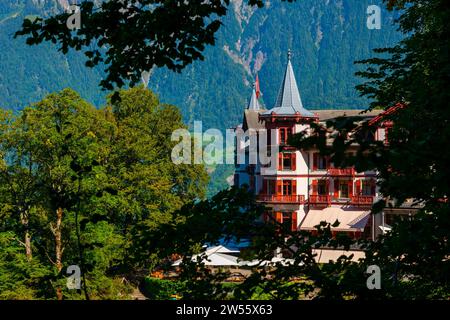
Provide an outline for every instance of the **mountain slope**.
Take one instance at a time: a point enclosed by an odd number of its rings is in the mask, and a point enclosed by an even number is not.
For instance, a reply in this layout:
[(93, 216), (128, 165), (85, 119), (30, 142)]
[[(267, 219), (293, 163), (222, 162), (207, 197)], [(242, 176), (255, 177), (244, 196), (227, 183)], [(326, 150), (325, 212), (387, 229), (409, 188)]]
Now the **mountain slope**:
[[(367, 7), (373, 4), (382, 5), (381, 0), (299, 0), (295, 3), (287, 3), (276, 0), (268, 1), (265, 8), (256, 10), (245, 6), (243, 0), (232, 0), (230, 13), (223, 19), (223, 26), (217, 36), (217, 46), (207, 48), (205, 61), (197, 62), (189, 66), (179, 75), (163, 69), (154, 71), (148, 86), (158, 93), (162, 101), (179, 106), (186, 121), (191, 125), (196, 121), (202, 120), (204, 130), (212, 127), (222, 129), (236, 125), (241, 121), (243, 110), (247, 104), (256, 72), (258, 71), (265, 104), (269, 108), (274, 104), (286, 61), (286, 54), (289, 47), (293, 53), (292, 61), (304, 105), (307, 109), (344, 108), (365, 108), (368, 102), (359, 96), (353, 87), (361, 81), (353, 75), (357, 68), (352, 62), (369, 57), (373, 48), (391, 46), (399, 40), (400, 36), (392, 25), (394, 15), (382, 10), (382, 30), (370, 30), (366, 27)], [(84, 98), (98, 106), (104, 104), (106, 92), (100, 91), (98, 84), (102, 76), (101, 68), (91, 69), (84, 67), (84, 56), (76, 51), (64, 56), (49, 44), (31, 47), (25, 45), (25, 38), (13, 39), (14, 32), (18, 30), (24, 18), (29, 15), (49, 15), (60, 10), (64, 0), (1, 0), (0, 5), (0, 50), (2, 57), (0, 61), (0, 107), (17, 110), (40, 99), (49, 93), (69, 86), (79, 92)], [(224, 184), (224, 177), (233, 170), (228, 166), (219, 166), (212, 181), (212, 190), (220, 189)]]
[[(382, 30), (370, 30), (366, 28), (366, 7), (378, 1), (356, 0), (337, 1), (321, 0), (301, 0), (293, 4), (274, 1), (264, 9), (256, 10), (243, 5), (241, 0), (233, 0), (230, 13), (223, 21), (224, 27), (219, 31), (217, 45), (207, 49), (205, 62), (195, 62), (178, 75), (164, 70), (157, 70), (150, 80), (150, 87), (160, 94), (162, 101), (176, 104), (181, 108), (187, 121), (202, 120), (205, 126), (224, 128), (235, 124), (241, 119), (241, 112), (246, 104), (255, 72), (259, 72), (265, 103), (270, 107), (274, 102), (282, 74), (288, 47), (293, 50), (293, 62), (305, 106), (310, 109), (331, 108), (361, 108), (366, 106), (366, 101), (358, 97), (354, 87), (359, 81), (353, 75), (356, 70), (353, 61), (370, 56), (372, 48), (391, 45), (401, 38), (390, 24), (392, 20), (392, 14), (383, 11)], [(80, 92), (87, 99), (97, 105), (102, 105), (106, 93), (100, 91), (97, 85), (102, 75), (101, 69), (85, 69), (83, 56), (75, 51), (64, 57), (49, 44), (35, 47), (26, 46), (23, 39), (12, 40), (12, 35), (20, 26), (22, 19), (28, 15), (48, 15), (58, 10), (57, 0), (4, 0), (0, 5), (0, 51), (2, 55), (0, 62), (0, 107), (18, 109), (41, 98), (47, 93), (69, 86)]]
[(373, 48), (390, 46), (399, 40), (400, 36), (392, 25), (393, 17), (391, 13), (383, 12), (382, 30), (370, 30), (366, 28), (367, 6), (378, 2), (357, 0), (339, 1), (298, 1), (292, 4), (275, 1), (267, 8), (250, 12), (237, 0), (233, 2), (235, 11), (224, 20), (224, 25), (219, 34), (216, 46), (208, 49), (205, 62), (196, 63), (189, 67), (180, 75), (167, 73), (163, 69), (156, 72), (151, 85), (165, 99), (182, 107), (187, 120), (202, 120), (209, 125), (221, 128), (233, 125), (241, 120), (242, 112), (250, 95), (251, 84), (258, 70), (265, 104), (270, 108), (275, 101), (285, 66), (287, 49), (291, 48), (293, 52), (293, 63), (305, 107), (310, 109), (341, 108), (365, 108), (368, 102), (359, 96), (354, 88), (361, 80), (353, 76), (357, 68), (353, 62), (370, 56)]

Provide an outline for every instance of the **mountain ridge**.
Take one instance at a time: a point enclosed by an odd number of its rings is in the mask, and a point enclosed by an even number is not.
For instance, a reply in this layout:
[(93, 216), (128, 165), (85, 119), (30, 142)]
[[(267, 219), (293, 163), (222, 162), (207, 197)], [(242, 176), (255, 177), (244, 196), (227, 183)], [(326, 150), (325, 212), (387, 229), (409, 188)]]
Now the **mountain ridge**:
[[(246, 6), (244, 0), (231, 0), (229, 15), (222, 19), (223, 26), (217, 34), (216, 46), (206, 47), (204, 61), (196, 61), (179, 74), (163, 69), (154, 70), (149, 81), (149, 87), (158, 94), (162, 102), (173, 104), (179, 107), (187, 124), (192, 126), (194, 121), (202, 121), (204, 130), (215, 128), (222, 130), (239, 124), (251, 94), (252, 83), (258, 72), (265, 108), (273, 108), (285, 68), (287, 50), (292, 49), (292, 63), (304, 106), (308, 110), (327, 109), (365, 109), (369, 102), (364, 98), (359, 97), (354, 87), (362, 81), (353, 75), (357, 68), (352, 62), (370, 57), (372, 48), (391, 46), (402, 38), (392, 25), (397, 14), (382, 10), (382, 30), (370, 30), (366, 28), (367, 6), (374, 4), (382, 6), (382, 0), (299, 0), (294, 3), (276, 1), (266, 2), (265, 8), (257, 9)], [(98, 85), (104, 73), (101, 66), (91, 69), (85, 67), (83, 53), (71, 51), (65, 56), (49, 43), (31, 47), (26, 45), (24, 38), (13, 39), (14, 33), (19, 29), (24, 18), (31, 15), (48, 16), (62, 10), (62, 4), (54, 0), (4, 0), (0, 5), (0, 88), (0, 107), (17, 110), (42, 99), (46, 94), (69, 87), (79, 92), (82, 97), (98, 107), (104, 105), (107, 92), (102, 91)], [(225, 186), (225, 179), (233, 170), (232, 165), (215, 167), (210, 189), (210, 195)]]
[[(357, 70), (352, 61), (369, 57), (371, 48), (391, 45), (400, 39), (400, 35), (390, 25), (396, 15), (383, 10), (383, 30), (368, 30), (365, 25), (367, 5), (375, 3), (381, 5), (381, 1), (342, 0), (333, 2), (326, 0), (311, 1), (307, 0), (290, 3), (269, 1), (263, 9), (250, 8), (241, 0), (232, 0), (229, 14), (223, 18), (223, 26), (217, 35), (217, 45), (206, 48), (205, 61), (197, 61), (178, 74), (162, 69), (155, 71), (150, 79), (149, 87), (159, 94), (162, 101), (179, 106), (187, 123), (191, 125), (196, 120), (202, 120), (206, 126), (223, 129), (239, 122), (243, 110), (247, 104), (255, 74), (259, 73), (265, 105), (270, 108), (274, 103), (282, 75), (288, 47), (293, 51), (293, 63), (305, 107), (309, 109), (342, 108), (366, 108), (367, 101), (359, 97), (354, 87), (358, 82), (353, 74)], [(97, 106), (104, 104), (106, 92), (102, 92), (98, 86), (103, 74), (101, 66), (90, 70), (84, 66), (84, 56), (79, 52), (71, 52), (65, 57), (49, 44), (31, 47), (25, 45), (25, 38), (11, 39), (14, 32), (19, 29), (23, 18), (28, 15), (49, 15), (61, 9), (62, 0), (6, 0), (0, 7), (0, 47), (4, 58), (0, 62), (0, 107), (16, 110), (40, 99), (46, 94), (69, 86), (80, 92), (83, 97)]]

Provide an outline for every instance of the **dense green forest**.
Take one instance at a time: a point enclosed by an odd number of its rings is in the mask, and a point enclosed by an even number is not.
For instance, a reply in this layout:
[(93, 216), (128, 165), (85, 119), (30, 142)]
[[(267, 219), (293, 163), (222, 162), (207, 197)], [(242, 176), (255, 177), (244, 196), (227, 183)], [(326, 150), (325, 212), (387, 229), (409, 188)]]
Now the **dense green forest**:
[[(293, 50), (293, 65), (296, 72), (304, 104), (310, 109), (341, 108), (365, 108), (367, 104), (365, 98), (359, 98), (354, 86), (358, 83), (353, 74), (358, 69), (352, 64), (355, 60), (367, 58), (373, 48), (390, 46), (401, 38), (392, 24), (395, 13), (382, 11), (382, 30), (370, 30), (366, 28), (367, 6), (381, 1), (360, 1), (356, 0), (336, 1), (316, 1), (306, 0), (291, 4), (274, 1), (266, 8), (257, 10), (248, 8), (240, 1), (232, 1), (233, 11), (223, 19), (224, 26), (219, 30), (217, 46), (207, 48), (205, 61), (196, 62), (178, 74), (162, 69), (154, 72), (149, 85), (160, 97), (162, 101), (179, 106), (185, 119), (190, 126), (194, 120), (202, 120), (207, 127), (227, 128), (241, 121), (242, 111), (249, 97), (255, 73), (259, 72), (264, 100), (269, 107), (274, 103), (281, 80), (288, 48)], [(64, 57), (49, 45), (38, 46), (31, 50), (24, 44), (25, 38), (11, 39), (19, 28), (24, 17), (30, 15), (48, 15), (56, 11), (55, 1), (10, 0), (0, 3), (0, 48), (2, 55), (0, 62), (0, 107), (17, 110), (32, 102), (36, 102), (48, 93), (70, 87), (79, 92), (83, 98), (97, 106), (104, 104), (104, 95), (97, 87), (102, 75), (101, 67), (91, 70), (85, 69), (83, 56), (76, 53)]]
[[(232, 11), (223, 19), (223, 26), (217, 34), (217, 45), (206, 48), (204, 61), (195, 62), (178, 74), (165, 69), (156, 69), (150, 79), (149, 86), (163, 101), (180, 107), (185, 122), (190, 126), (196, 121), (203, 121), (204, 127), (224, 129), (234, 126), (242, 121), (242, 112), (247, 104), (255, 74), (259, 73), (264, 102), (269, 108), (274, 102), (282, 78), (288, 47), (293, 51), (293, 65), (296, 72), (304, 105), (309, 109), (320, 109), (367, 108), (367, 99), (359, 97), (354, 87), (358, 83), (354, 75), (358, 68), (352, 63), (356, 60), (369, 57), (373, 48), (390, 46), (401, 38), (392, 23), (396, 13), (382, 11), (382, 30), (370, 30), (366, 28), (367, 6), (382, 1), (354, 0), (333, 1), (323, 0), (319, 1), (305, 0), (294, 3), (282, 3), (274, 0), (264, 9), (249, 8), (241, 1), (236, 0), (231, 2)], [(29, 49), (25, 44), (25, 38), (12, 39), (14, 34), (19, 28), (24, 17), (32, 15), (48, 16), (62, 9), (56, 1), (9, 0), (0, 2), (0, 50), (2, 54), (0, 61), (0, 108), (18, 110), (41, 99), (47, 94), (68, 87), (73, 88), (86, 100), (98, 107), (105, 103), (104, 94), (98, 86), (103, 74), (102, 66), (91, 69), (85, 68), (83, 55), (77, 52), (71, 52), (66, 56), (61, 54), (49, 43)], [(226, 186), (225, 179), (232, 173), (233, 167), (219, 165), (213, 173), (209, 190), (211, 195)]]

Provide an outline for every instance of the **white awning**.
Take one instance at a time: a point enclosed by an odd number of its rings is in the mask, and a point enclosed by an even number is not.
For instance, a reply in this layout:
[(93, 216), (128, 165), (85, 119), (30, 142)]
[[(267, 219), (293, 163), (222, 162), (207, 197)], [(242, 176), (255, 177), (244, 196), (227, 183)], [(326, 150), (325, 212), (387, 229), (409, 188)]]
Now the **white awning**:
[[(294, 265), (295, 261), (294, 259), (291, 259), (274, 257), (270, 260), (262, 260), (242, 261), (240, 262), (240, 266), (256, 267), (257, 266), (275, 266), (278, 264), (282, 264), (280, 265), (287, 266)], [(298, 264), (301, 265), (302, 263)]]
[(348, 256), (352, 255), (353, 253), (353, 256), (351, 260), (356, 262), (360, 259), (364, 258), (366, 254), (362, 251), (351, 250), (349, 251), (342, 250), (328, 249), (313, 249), (313, 253), (318, 255), (315, 256), (315, 261), (318, 263), (329, 263), (330, 261), (334, 262), (338, 260), (339, 257), (343, 255)]
[[(206, 250), (203, 254), (199, 254), (192, 256), (191, 260), (195, 262), (202, 257), (204, 257), (202, 261), (205, 265), (210, 266), (238, 266), (239, 264), (237, 256), (232, 255), (233, 253), (236, 254), (240, 251), (230, 249), (220, 245), (218, 246), (212, 247)], [(173, 266), (177, 266), (181, 264), (182, 260), (180, 258), (171, 265)]]
[(321, 210), (310, 210), (301, 224), (300, 229), (303, 230), (316, 230), (315, 226), (319, 225), (323, 221), (332, 224), (337, 220), (339, 221), (339, 225), (336, 227), (331, 227), (332, 231), (363, 231), (368, 221), (370, 212), (368, 211), (352, 210), (348, 210), (338, 207), (328, 207)]
[(384, 232), (382, 233), (386, 233), (392, 230), (392, 227), (386, 224), (384, 225), (380, 225), (379, 228)]

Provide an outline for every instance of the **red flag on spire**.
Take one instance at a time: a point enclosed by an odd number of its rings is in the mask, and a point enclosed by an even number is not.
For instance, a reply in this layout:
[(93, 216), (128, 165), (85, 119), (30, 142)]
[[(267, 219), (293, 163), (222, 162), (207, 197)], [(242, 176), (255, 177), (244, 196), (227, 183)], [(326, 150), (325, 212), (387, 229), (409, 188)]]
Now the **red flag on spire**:
[(258, 74), (256, 74), (255, 87), (256, 94), (256, 98), (259, 99), (261, 95), (260, 87), (259, 83), (259, 79)]

